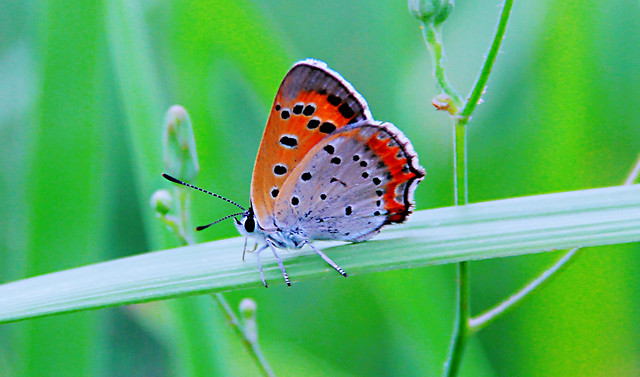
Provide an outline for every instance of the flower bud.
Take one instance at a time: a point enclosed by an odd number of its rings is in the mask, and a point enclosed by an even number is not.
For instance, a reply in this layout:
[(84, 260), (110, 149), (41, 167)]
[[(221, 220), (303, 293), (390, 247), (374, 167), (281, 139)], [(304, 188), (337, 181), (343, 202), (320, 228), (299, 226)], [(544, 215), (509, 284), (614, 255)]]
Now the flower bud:
[(454, 4), (454, 0), (409, 0), (409, 9), (411, 14), (423, 22), (435, 25), (437, 25), (445, 21), (453, 9)]
[(250, 318), (254, 318), (257, 310), (257, 306), (255, 301), (249, 298), (245, 298), (240, 302), (239, 306), (239, 310), (241, 314), (244, 319)]
[(190, 117), (184, 108), (179, 105), (174, 105), (168, 111), (165, 118), (164, 129), (164, 159), (165, 171), (169, 174), (184, 180), (189, 181), (194, 180), (199, 170), (199, 166), (197, 158), (196, 146)]
[(171, 194), (166, 190), (162, 189), (156, 191), (152, 196), (150, 202), (152, 208), (158, 213), (162, 216), (166, 215), (170, 210), (173, 200)]
[(252, 343), (257, 342), (258, 338), (258, 332), (256, 319), (256, 315), (257, 307), (256, 302), (252, 299), (248, 298), (244, 298), (239, 305), (239, 309), (242, 319), (244, 333), (248, 340)]

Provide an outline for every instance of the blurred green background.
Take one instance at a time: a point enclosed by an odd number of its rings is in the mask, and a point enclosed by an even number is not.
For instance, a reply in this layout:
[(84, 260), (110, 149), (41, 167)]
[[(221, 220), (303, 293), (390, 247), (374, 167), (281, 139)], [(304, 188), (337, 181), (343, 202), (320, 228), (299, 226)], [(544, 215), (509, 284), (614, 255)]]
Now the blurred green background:
[[(201, 168), (197, 184), (247, 205), (252, 168), (271, 101), (284, 74), (295, 61), (308, 57), (322, 59), (345, 77), (367, 98), (375, 118), (393, 122), (410, 137), (429, 175), (416, 192), (417, 209), (452, 205), (452, 156), (450, 119), (429, 104), (437, 92), (418, 22), (409, 15), (405, 1), (283, 1), (279, 2), (149, 1), (0, 1), (0, 283), (12, 280), (177, 245), (151, 212), (148, 201), (153, 191), (170, 185), (162, 180), (161, 129), (165, 111), (176, 102), (186, 107), (192, 118)], [(640, 151), (640, 3), (631, 0), (546, 2), (528, 1), (515, 2), (506, 37), (481, 106), (475, 112), (469, 135), (470, 198), (471, 202), (621, 184)], [(257, 300), (261, 345), (277, 374), (283, 376), (439, 376), (449, 343), (454, 305), (455, 266), (449, 265), (342, 278), (333, 273), (321, 280), (227, 293), (234, 308), (244, 296)], [(463, 376), (640, 376), (640, 305), (639, 244), (588, 249), (551, 285), (473, 339), (464, 357)], [(0, 376), (255, 376), (259, 372), (209, 296), (202, 296), (27, 321), (0, 327)], [(463, 95), (470, 89), (488, 47), (499, 12), (499, 1), (459, 2), (444, 27), (450, 80)], [(472, 263), (472, 306), (475, 312), (493, 305), (552, 263), (559, 254), (552, 253)], [(207, 223), (233, 211), (233, 207), (202, 195), (193, 195), (195, 224)], [(230, 221), (199, 234), (201, 242), (237, 234)]]

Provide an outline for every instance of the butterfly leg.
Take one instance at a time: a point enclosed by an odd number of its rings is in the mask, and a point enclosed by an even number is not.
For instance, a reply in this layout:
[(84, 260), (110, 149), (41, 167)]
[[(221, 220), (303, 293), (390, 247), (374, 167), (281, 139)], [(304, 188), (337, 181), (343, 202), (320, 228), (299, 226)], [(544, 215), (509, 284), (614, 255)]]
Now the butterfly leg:
[(267, 242), (267, 243), (271, 249), (276, 259), (286, 282), (288, 286), (291, 286), (291, 284), (288, 276), (285, 270), (283, 263), (276, 250), (274, 246), (268, 241)]
[(260, 260), (260, 256), (259, 256), (261, 251), (265, 250), (268, 246), (266, 243), (265, 245), (261, 246), (256, 252), (256, 257), (259, 271), (263, 284), (265, 287), (266, 288), (268, 287), (266, 281), (264, 277), (262, 266)]
[(244, 247), (243, 249), (242, 260), (244, 263), (245, 257), (245, 255), (247, 247), (248, 237), (245, 237)]
[(347, 276), (346, 272), (333, 261), (325, 254), (311, 243), (307, 241), (306, 243), (327, 263), (342, 275), (342, 276), (347, 277)]
[[(245, 237), (244, 249), (243, 250), (242, 260), (244, 263), (245, 258), (245, 254), (247, 251), (247, 247), (248, 237)], [(258, 246), (258, 242), (256, 241), (253, 247), (249, 252), (255, 252)]]

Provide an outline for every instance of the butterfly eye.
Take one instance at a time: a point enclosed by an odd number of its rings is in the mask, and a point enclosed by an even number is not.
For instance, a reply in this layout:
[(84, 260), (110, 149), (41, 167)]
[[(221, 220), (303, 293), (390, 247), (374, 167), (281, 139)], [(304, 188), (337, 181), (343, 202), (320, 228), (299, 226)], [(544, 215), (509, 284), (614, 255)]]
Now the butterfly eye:
[(244, 227), (247, 232), (250, 233), (254, 232), (255, 228), (255, 223), (254, 219), (252, 215), (249, 215), (246, 219), (244, 223)]

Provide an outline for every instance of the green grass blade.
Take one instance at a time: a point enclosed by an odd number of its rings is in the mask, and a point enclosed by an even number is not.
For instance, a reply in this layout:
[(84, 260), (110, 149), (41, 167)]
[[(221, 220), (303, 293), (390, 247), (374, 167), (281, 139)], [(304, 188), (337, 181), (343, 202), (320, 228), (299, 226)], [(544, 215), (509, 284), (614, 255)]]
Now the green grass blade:
[[(35, 53), (40, 56), (38, 67), (38, 100), (34, 109), (33, 123), (26, 123), (32, 130), (27, 181), (13, 190), (25, 190), (28, 201), (25, 256), (26, 276), (33, 276), (100, 260), (104, 246), (101, 236), (106, 228), (103, 186), (104, 182), (105, 145), (103, 141), (106, 130), (104, 85), (105, 47), (100, 36), (102, 25), (101, 3), (78, 1), (67, 2), (45, 1), (38, 4), (38, 16), (32, 21), (38, 24), (37, 40)], [(96, 375), (103, 365), (106, 352), (100, 347), (105, 341), (103, 316), (96, 313), (81, 313), (76, 315), (32, 321), (19, 328), (15, 344), (9, 346), (10, 359), (18, 361), (13, 375), (38, 376), (81, 376)]]
[[(146, 202), (153, 192), (153, 183), (161, 180), (158, 170), (162, 165), (162, 116), (168, 107), (168, 103), (158, 79), (157, 69), (150, 56), (151, 47), (143, 20), (142, 4), (118, 0), (105, 3), (105, 25), (111, 60), (115, 73), (114, 81), (118, 83), (119, 93), (127, 124), (125, 128), (131, 141), (131, 151), (133, 156), (135, 177), (139, 196), (144, 199), (145, 206), (141, 206), (147, 236), (153, 244), (160, 244), (163, 240), (159, 235), (155, 217)], [(154, 169), (149, 167), (159, 167)]]
[[(317, 243), (351, 275), (405, 268), (414, 268), (428, 265), (509, 256), (582, 246), (593, 246), (640, 241), (640, 184), (535, 196), (480, 203), (461, 207), (450, 207), (416, 212), (408, 225), (388, 228), (374, 240), (359, 244)], [(260, 286), (260, 279), (251, 254), (244, 263), (240, 258), (244, 239), (236, 238), (156, 252), (87, 266), (14, 282), (0, 286), (0, 323), (49, 314), (146, 301), (205, 292), (215, 292)], [(308, 249), (281, 253), (293, 281), (338, 275)], [(262, 258), (266, 278), (273, 284), (282, 280), (274, 258), (266, 253)]]

